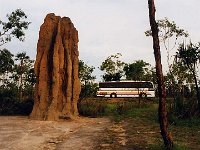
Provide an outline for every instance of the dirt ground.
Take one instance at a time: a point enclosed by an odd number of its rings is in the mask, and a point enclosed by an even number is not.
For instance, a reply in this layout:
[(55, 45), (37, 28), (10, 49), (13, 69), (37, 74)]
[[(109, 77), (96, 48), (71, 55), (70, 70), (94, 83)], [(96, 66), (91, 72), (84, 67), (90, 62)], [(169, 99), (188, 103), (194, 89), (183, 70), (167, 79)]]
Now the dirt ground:
[[(18, 116), (12, 117), (0, 116), (0, 149), (5, 150), (95, 150), (120, 150), (149, 149), (144, 145), (149, 145), (146, 143), (149, 139), (154, 140), (149, 136), (153, 135), (160, 136), (159, 132), (154, 132), (155, 128), (149, 129), (140, 122), (136, 120), (131, 120), (119, 122), (115, 122), (108, 118), (85, 118), (81, 117), (79, 120), (67, 121), (53, 122), (55, 121), (45, 121), (31, 120), (26, 117)], [(143, 137), (144, 133), (146, 138)], [(128, 123), (131, 122), (131, 125)], [(159, 131), (159, 129), (156, 130)]]
[[(108, 118), (84, 118), (82, 117), (77, 120), (69, 121), (62, 121), (58, 122), (50, 121), (43, 121), (31, 120), (27, 117), (17, 116), (10, 117), (4, 116), (0, 116), (0, 150), (149, 150), (154, 149), (152, 145), (162, 144), (162, 139), (160, 134), (159, 125), (155, 123), (151, 124), (145, 121), (140, 118), (127, 118), (119, 122), (112, 121), (112, 119)], [(187, 147), (191, 150), (199, 150), (200, 148), (199, 140), (200, 134), (200, 128), (192, 129), (185, 127), (183, 132), (182, 128), (173, 128), (172, 131), (175, 142), (176, 140), (180, 144)]]
[(43, 121), (31, 120), (26, 117), (17, 116), (13, 117), (1, 116), (0, 119), (0, 149), (5, 150), (90, 150), (95, 149), (98, 145), (98, 137), (104, 132), (105, 128), (110, 126), (112, 124), (108, 118), (80, 118), (79, 120), (69, 121), (56, 122), (50, 121)]

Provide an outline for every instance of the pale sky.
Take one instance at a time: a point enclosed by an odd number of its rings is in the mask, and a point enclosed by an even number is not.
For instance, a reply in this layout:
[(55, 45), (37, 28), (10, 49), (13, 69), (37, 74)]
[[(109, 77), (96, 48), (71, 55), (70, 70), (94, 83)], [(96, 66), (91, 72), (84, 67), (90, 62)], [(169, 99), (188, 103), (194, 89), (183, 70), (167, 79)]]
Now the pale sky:
[[(154, 67), (154, 58), (152, 46), (152, 38), (145, 36), (144, 31), (149, 29), (148, 6), (148, 0), (0, 0), (0, 19), (5, 21), (5, 16), (20, 7), (28, 16), (28, 21), (32, 22), (26, 32), (26, 37), (25, 42), (20, 42), (16, 40), (2, 46), (1, 49), (6, 48), (15, 54), (19, 52), (26, 51), (29, 56), (34, 60), (36, 56), (36, 51), (39, 29), (44, 20), (45, 16), (49, 13), (53, 13), (62, 17), (66, 16), (71, 18), (71, 19), (79, 33), (79, 58), (88, 64), (94, 66), (96, 69), (94, 73), (99, 80), (102, 73), (98, 68), (105, 59), (112, 54), (120, 53), (124, 56), (120, 59), (128, 64), (136, 60), (143, 60), (153, 65)], [(180, 27), (189, 32), (191, 41), (195, 43), (200, 42), (200, 0), (155, 0), (156, 10), (156, 19), (163, 19), (165, 16), (174, 21)], [(166, 56), (165, 50), (161, 47), (162, 59), (164, 71), (167, 69)]]

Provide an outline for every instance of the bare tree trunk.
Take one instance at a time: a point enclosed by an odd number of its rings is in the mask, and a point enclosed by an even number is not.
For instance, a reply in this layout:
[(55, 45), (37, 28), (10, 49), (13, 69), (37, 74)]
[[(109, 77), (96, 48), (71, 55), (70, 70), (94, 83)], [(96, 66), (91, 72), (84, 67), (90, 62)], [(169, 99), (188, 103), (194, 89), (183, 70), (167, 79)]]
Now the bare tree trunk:
[(168, 121), (167, 117), (166, 98), (166, 91), (165, 87), (163, 74), (162, 69), (161, 58), (159, 41), (158, 32), (158, 28), (157, 24), (155, 20), (155, 9), (154, 0), (148, 0), (149, 10), (149, 14), (150, 24), (152, 32), (153, 42), (154, 53), (156, 65), (156, 72), (158, 85), (159, 99), (159, 117), (161, 134), (163, 138), (166, 149), (171, 150), (173, 147), (173, 143), (171, 134), (168, 130)]
[[(192, 71), (195, 83), (195, 88), (197, 97), (198, 109), (199, 114), (200, 112), (200, 94), (198, 86), (198, 83), (195, 70), (193, 69)], [(195, 64), (193, 65), (195, 66)], [(196, 67), (194, 67), (194, 68), (195, 68)]]
[(19, 93), (19, 98), (21, 102), (22, 100), (22, 96), (23, 96), (22, 92), (23, 86), (23, 74), (22, 76), (23, 72), (22, 74), (23, 70), (22, 72), (23, 68), (22, 70), (23, 66), (23, 60), (22, 58), (20, 65), (20, 80)]

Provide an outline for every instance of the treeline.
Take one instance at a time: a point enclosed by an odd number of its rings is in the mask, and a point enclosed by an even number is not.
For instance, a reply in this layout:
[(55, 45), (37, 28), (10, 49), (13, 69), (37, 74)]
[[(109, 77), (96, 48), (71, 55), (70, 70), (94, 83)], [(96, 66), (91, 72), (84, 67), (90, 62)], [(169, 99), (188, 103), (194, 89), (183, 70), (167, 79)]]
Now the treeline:
[[(19, 53), (15, 56), (8, 50), (4, 48), (4, 49), (0, 47), (0, 110), (0, 114), (25, 114), (23, 115), (29, 114), (32, 108), (33, 102), (33, 91), (35, 80), (33, 68), (33, 61), (26, 54), (26, 52)], [(25, 30), (28, 29), (30, 22), (26, 21), (27, 20), (27, 16), (21, 9), (17, 9), (6, 16), (6, 21), (0, 20), (0, 46), (2, 46), (12, 41), (13, 37), (21, 41), (25, 41)]]
[[(159, 29), (159, 36), (160, 42), (164, 50), (166, 50), (167, 56), (168, 71), (165, 76), (165, 85), (166, 87), (170, 114), (174, 114), (182, 118), (189, 117), (193, 116), (200, 113), (200, 91), (199, 87), (200, 81), (198, 77), (198, 68), (200, 61), (200, 42), (195, 44), (190, 40), (189, 44), (181, 41), (187, 41), (187, 37), (190, 35), (185, 31), (177, 26), (174, 21), (170, 21), (166, 18), (157, 21)], [(150, 64), (142, 60), (138, 60), (131, 63), (125, 63), (120, 60), (121, 54), (117, 53), (106, 58), (102, 63), (99, 69), (104, 72), (102, 79), (104, 81), (132, 80), (145, 80), (152, 81), (156, 85), (157, 79), (156, 75), (155, 68), (150, 66)], [(82, 85), (84, 89), (84, 87), (89, 87), (90, 91), (93, 83), (90, 79)], [(152, 34), (151, 30), (148, 30), (145, 32), (146, 36), (151, 36)], [(85, 89), (85, 93), (96, 93), (94, 92), (88, 92), (86, 88)], [(95, 69), (92, 67), (91, 72)], [(84, 95), (87, 96), (87, 94)]]
[[(34, 64), (34, 60), (31, 60), (29, 56), (27, 56), (26, 52), (22, 52), (15, 55), (8, 50), (4, 49), (0, 51), (0, 114), (26, 114), (30, 113), (33, 103), (34, 95), (34, 86), (36, 82), (36, 78), (34, 74), (34, 70), (33, 66)], [(103, 71), (106, 70), (104, 75), (102, 77), (102, 81), (111, 81), (120, 80), (122, 76), (124, 79), (131, 80), (149, 80), (153, 82), (156, 81), (155, 73), (154, 69), (150, 65), (150, 64), (143, 61), (144, 60), (139, 60), (129, 64), (120, 61), (121, 54), (117, 53), (119, 54), (109, 56), (106, 60), (103, 61), (99, 69)], [(87, 65), (83, 60), (79, 60), (79, 76), (81, 83), (81, 89), (80, 100), (85, 97), (95, 97), (98, 89), (98, 83), (95, 82), (96, 77), (93, 74), (95, 67)], [(21, 106), (28, 107), (21, 110)]]
[[(167, 91), (167, 96), (169, 99), (169, 110), (174, 113), (182, 117), (191, 116), (197, 113), (200, 114), (200, 96), (199, 87), (198, 68), (200, 57), (200, 43), (194, 44), (190, 41), (189, 45), (181, 42), (190, 35), (188, 33), (178, 27), (174, 22), (166, 18), (157, 21), (159, 29), (159, 33), (160, 42), (167, 53), (168, 72), (165, 76), (165, 83)], [(34, 87), (36, 80), (34, 74), (33, 64), (35, 62), (24, 52), (19, 53), (14, 56), (9, 50), (0, 48), (0, 114), (30, 113), (30, 109), (25, 110), (33, 104)], [(104, 60), (98, 68), (103, 72), (102, 81), (116, 81), (123, 80), (152, 81), (156, 86), (157, 82), (155, 68), (143, 60), (137, 60), (129, 63), (121, 61), (121, 53), (117, 53), (109, 56)], [(25, 13), (22, 10), (18, 9), (7, 15), (7, 21), (0, 20), (0, 46), (12, 41), (13, 36), (21, 41), (24, 41), (25, 35), (24, 30), (28, 29), (30, 22), (26, 21), (27, 17)], [(80, 100), (85, 97), (94, 97), (98, 88), (98, 83), (94, 82), (96, 78), (93, 74), (95, 67), (87, 65), (83, 60), (79, 60), (79, 77), (81, 81), (81, 89)], [(23, 109), (19, 108), (20, 105), (27, 102), (27, 107)], [(151, 36), (151, 30), (145, 31), (146, 36)], [(171, 52), (172, 50), (176, 52), (173, 55)]]
[[(116, 81), (125, 80), (146, 81), (151, 81), (156, 84), (156, 79), (155, 68), (153, 67), (148, 63), (142, 60), (138, 60), (131, 63), (126, 63), (121, 61), (120, 58), (122, 55), (119, 53), (112, 55), (107, 57), (98, 68), (99, 69), (105, 73), (101, 76), (103, 82), (104, 81)], [(81, 98), (86, 97), (96, 96), (96, 92), (98, 88), (98, 84), (95, 82), (96, 76), (92, 75), (95, 68), (94, 66), (90, 66), (87, 64), (83, 62), (85, 61), (80, 60), (79, 63), (79, 77), (81, 81), (82, 85)]]
[(30, 57), (26, 55), (26, 52), (19, 53), (14, 56), (9, 50), (5, 49), (1, 50), (0, 51), (0, 114), (26, 114), (30, 113), (32, 105), (33, 105), (33, 97), (35, 81), (36, 81), (34, 74), (33, 65), (34, 61), (30, 59)]

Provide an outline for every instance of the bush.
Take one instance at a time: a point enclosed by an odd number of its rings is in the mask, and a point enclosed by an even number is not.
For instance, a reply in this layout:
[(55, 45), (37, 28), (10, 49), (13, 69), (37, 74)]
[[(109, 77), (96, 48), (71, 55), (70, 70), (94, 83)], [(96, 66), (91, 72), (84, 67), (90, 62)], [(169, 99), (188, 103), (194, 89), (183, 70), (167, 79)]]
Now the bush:
[(78, 107), (80, 115), (94, 117), (103, 116), (105, 114), (106, 104), (105, 100), (97, 100), (88, 98), (86, 99), (82, 99), (81, 102), (78, 103)]
[(169, 117), (169, 123), (173, 125), (179, 126), (183, 126), (192, 127), (199, 126), (200, 122), (200, 118), (198, 116), (189, 118), (182, 118), (175, 116), (177, 115), (170, 114)]
[(29, 115), (32, 110), (33, 104), (33, 99), (31, 98), (27, 98), (22, 101), (19, 100), (17, 92), (17, 87), (16, 89), (13, 85), (12, 89), (11, 87), (4, 88), (6, 87), (0, 87), (0, 115)]
[(32, 111), (34, 102), (33, 99), (28, 99), (25, 101), (17, 103), (16, 107), (17, 109), (18, 110), (14, 113), (21, 115), (29, 115)]
[[(141, 103), (142, 104), (138, 104), (138, 101), (134, 100), (126, 99), (113, 99), (114, 100), (113, 102), (112, 99), (111, 99), (97, 98), (84, 98), (86, 99), (82, 99), (78, 104), (78, 107), (80, 115), (94, 117), (103, 116), (107, 115), (108, 116), (113, 116), (115, 120), (119, 120), (120, 118), (129, 117), (137, 117), (137, 116), (141, 117), (143, 114), (144, 113), (152, 114), (152, 108), (149, 108), (147, 103), (146, 100)], [(118, 100), (117, 103), (115, 100)], [(152, 117), (152, 115), (149, 116)]]

